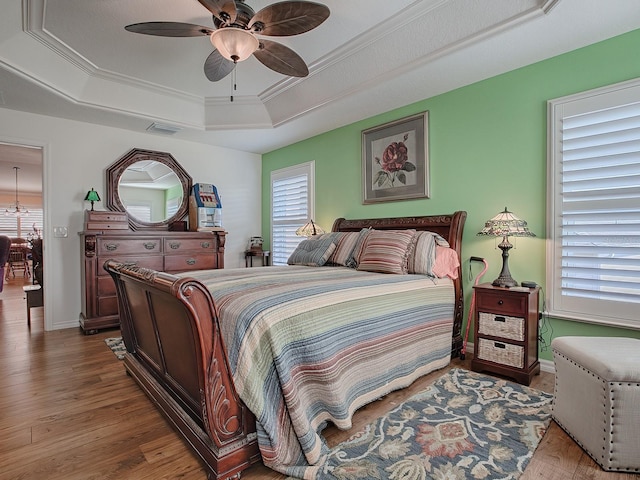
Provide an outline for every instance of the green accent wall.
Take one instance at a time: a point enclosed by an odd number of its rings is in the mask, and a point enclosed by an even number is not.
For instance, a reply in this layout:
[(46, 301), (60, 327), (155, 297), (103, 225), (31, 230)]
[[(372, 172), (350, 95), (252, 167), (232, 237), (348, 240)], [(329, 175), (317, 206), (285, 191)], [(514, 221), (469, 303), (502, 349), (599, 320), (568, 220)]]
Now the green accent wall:
[[(469, 256), (485, 257), (491, 266), (481, 281), (491, 281), (498, 276), (501, 266), (501, 253), (494, 239), (475, 236), (485, 222), (506, 207), (528, 223), (537, 238), (516, 238), (509, 259), (510, 272), (517, 281), (532, 280), (545, 286), (547, 100), (640, 77), (640, 29), (626, 34), (460, 88), (374, 117), (368, 118), (263, 155), (262, 168), (262, 226), (265, 245), (270, 243), (270, 174), (273, 170), (314, 160), (316, 169), (316, 214), (314, 220), (327, 231), (336, 217), (369, 218), (447, 213), (460, 209), (468, 212), (463, 241), (463, 264), (466, 307), (470, 302), (472, 284), (482, 265), (475, 263), (470, 266)], [(429, 114), (430, 198), (368, 205), (362, 205), (361, 182), (361, 130), (427, 110)], [(555, 336), (570, 335), (626, 336), (640, 338), (640, 330), (619, 329), (551, 318), (542, 334), (546, 344)], [(541, 343), (541, 359), (552, 360), (551, 350)]]

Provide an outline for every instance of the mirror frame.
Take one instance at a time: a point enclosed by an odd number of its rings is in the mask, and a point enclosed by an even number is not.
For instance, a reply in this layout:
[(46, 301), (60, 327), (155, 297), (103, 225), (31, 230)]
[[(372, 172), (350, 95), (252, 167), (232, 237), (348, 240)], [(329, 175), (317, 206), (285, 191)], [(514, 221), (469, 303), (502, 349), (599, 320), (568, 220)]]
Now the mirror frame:
[(168, 230), (171, 223), (181, 220), (188, 215), (189, 199), (192, 186), (192, 179), (189, 175), (170, 153), (164, 152), (134, 148), (110, 166), (106, 171), (107, 193), (106, 207), (113, 211), (126, 212), (126, 208), (119, 195), (118, 187), (120, 179), (127, 168), (138, 161), (157, 161), (169, 167), (177, 176), (182, 186), (183, 192), (183, 201), (174, 215), (160, 222), (145, 222), (128, 215), (129, 223), (132, 230)]

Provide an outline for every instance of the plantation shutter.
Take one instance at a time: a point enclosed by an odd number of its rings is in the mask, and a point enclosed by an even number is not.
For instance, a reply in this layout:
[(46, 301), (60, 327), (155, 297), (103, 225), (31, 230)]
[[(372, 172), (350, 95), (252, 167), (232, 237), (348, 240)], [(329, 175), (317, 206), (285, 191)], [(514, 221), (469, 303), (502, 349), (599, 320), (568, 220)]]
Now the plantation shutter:
[(552, 281), (554, 307), (564, 315), (595, 321), (640, 327), (640, 316), (636, 313), (640, 305), (640, 87), (609, 95), (584, 98), (557, 109), (558, 117), (554, 119), (559, 129), (556, 166), (555, 214), (552, 218), (556, 261), (555, 285)]
[(312, 164), (308, 163), (300, 166), (272, 172), (272, 229), (271, 251), (273, 265), (286, 265), (288, 258), (298, 245), (304, 238), (296, 235), (295, 231), (311, 218), (311, 174)]

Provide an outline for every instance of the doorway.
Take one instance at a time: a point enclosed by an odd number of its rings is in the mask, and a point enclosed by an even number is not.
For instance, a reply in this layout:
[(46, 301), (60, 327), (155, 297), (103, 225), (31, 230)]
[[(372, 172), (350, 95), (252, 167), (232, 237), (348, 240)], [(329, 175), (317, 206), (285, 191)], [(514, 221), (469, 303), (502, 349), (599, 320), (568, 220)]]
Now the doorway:
[(44, 233), (44, 221), (43, 168), (43, 147), (4, 142), (0, 142), (0, 235), (6, 235), (15, 240), (27, 249), (27, 268), (5, 268), (5, 286), (13, 282), (21, 285), (38, 283), (35, 278), (42, 279), (41, 275), (34, 275), (34, 261), (31, 248), (34, 244), (43, 253)]

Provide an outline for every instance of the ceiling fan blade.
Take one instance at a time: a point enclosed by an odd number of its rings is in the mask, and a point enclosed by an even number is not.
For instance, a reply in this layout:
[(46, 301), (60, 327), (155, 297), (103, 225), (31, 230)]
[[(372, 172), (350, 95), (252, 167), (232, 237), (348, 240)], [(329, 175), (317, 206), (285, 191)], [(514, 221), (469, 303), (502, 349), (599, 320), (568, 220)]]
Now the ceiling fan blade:
[(125, 26), (126, 30), (131, 32), (150, 35), (169, 37), (190, 37), (210, 35), (213, 31), (213, 29), (199, 25), (176, 22), (145, 22), (143, 23), (138, 23)]
[(312, 2), (302, 1), (284, 1), (267, 6), (256, 13), (251, 20), (248, 27), (257, 33), (270, 36), (290, 36), (300, 34), (316, 28), (330, 16), (330, 9), (324, 5)]
[(206, 77), (213, 82), (218, 81), (225, 77), (235, 69), (235, 63), (225, 58), (215, 49), (207, 58), (204, 65), (204, 72)]
[(279, 43), (267, 40), (261, 39), (259, 48), (253, 54), (259, 61), (267, 67), (279, 73), (290, 76), (299, 77), (306, 77), (309, 73), (307, 65), (299, 55), (289, 48)]
[(236, 20), (237, 13), (235, 1), (231, 0), (197, 0), (206, 8), (218, 19), (227, 25), (232, 23)]

